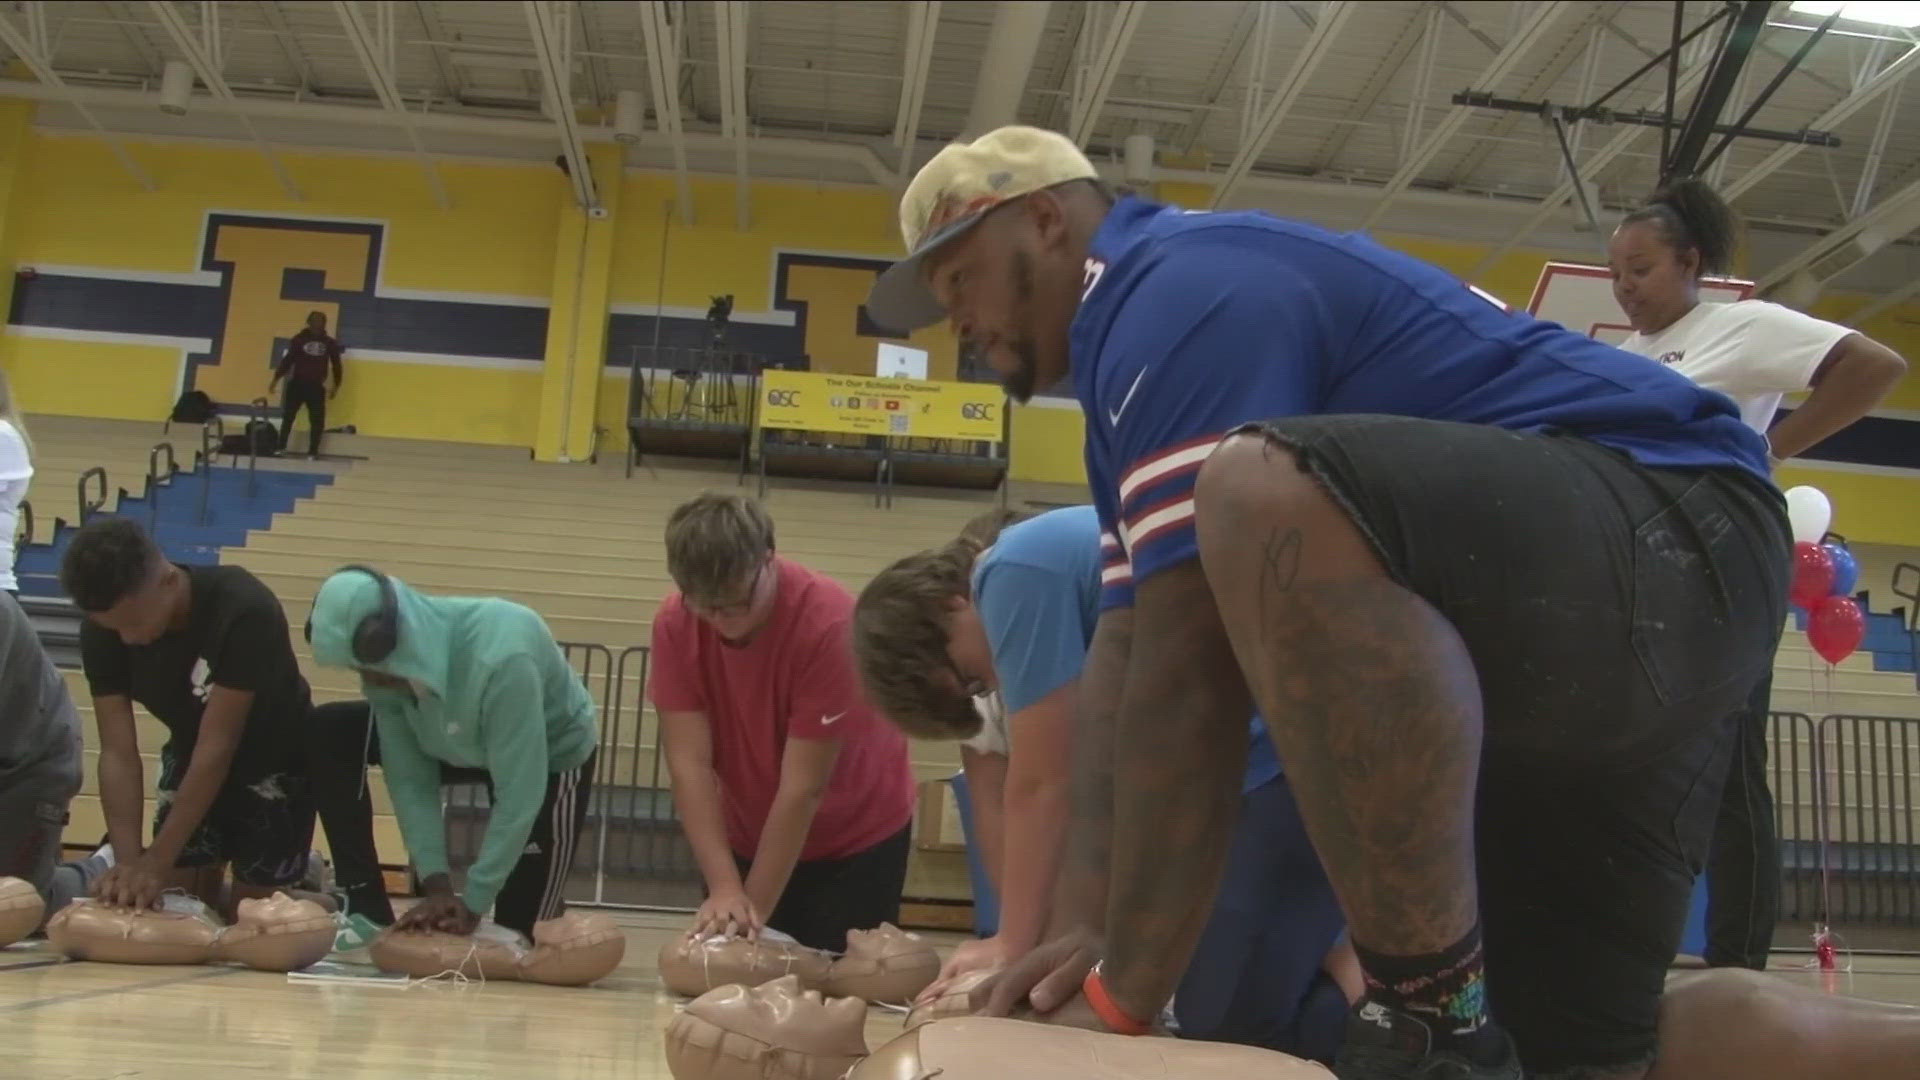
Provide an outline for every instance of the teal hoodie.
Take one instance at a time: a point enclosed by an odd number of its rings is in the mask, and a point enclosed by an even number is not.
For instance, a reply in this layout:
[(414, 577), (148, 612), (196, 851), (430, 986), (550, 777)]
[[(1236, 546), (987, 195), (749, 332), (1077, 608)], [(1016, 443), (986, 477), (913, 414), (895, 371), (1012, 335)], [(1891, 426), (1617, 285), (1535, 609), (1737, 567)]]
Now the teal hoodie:
[[(441, 764), (486, 770), (492, 778), (493, 805), (481, 850), (467, 877), (464, 901), (471, 910), (485, 915), (522, 853), (545, 797), (549, 776), (583, 765), (598, 744), (594, 703), (539, 615), (527, 607), (501, 599), (428, 597), (391, 578), (398, 602), (400, 625), (396, 652), (371, 669), (411, 681), (414, 694), (365, 685), (381, 741), (381, 761), (397, 817), (413, 863), (422, 878), (449, 870), (441, 805)], [(315, 597), (310, 638), (315, 659), (327, 667), (358, 667), (350, 648), (355, 627), (380, 606), (380, 586), (370, 575), (354, 571), (334, 574)]]

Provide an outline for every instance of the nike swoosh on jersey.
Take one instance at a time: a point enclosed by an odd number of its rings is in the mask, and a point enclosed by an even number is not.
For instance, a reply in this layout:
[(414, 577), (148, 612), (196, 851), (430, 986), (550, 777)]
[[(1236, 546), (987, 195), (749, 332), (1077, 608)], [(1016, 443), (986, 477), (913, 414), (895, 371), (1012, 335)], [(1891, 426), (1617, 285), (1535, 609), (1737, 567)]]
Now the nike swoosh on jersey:
[(1130, 402), (1132, 397), (1137, 390), (1145, 374), (1144, 366), (1136, 376), (1118, 408), (1110, 410), (1109, 414), (1111, 423), (1116, 426), (1122, 414)]
[(842, 713), (836, 714), (830, 717), (823, 715), (820, 722), (822, 726), (828, 726), (833, 724), (846, 715), (844, 711)]

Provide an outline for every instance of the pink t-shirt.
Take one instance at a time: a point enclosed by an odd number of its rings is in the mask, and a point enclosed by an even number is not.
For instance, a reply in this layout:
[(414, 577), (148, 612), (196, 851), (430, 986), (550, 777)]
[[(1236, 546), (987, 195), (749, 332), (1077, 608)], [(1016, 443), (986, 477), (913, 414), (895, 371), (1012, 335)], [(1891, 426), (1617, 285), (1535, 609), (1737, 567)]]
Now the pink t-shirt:
[(710, 724), (714, 766), (720, 782), (728, 840), (736, 855), (752, 858), (777, 789), (786, 739), (840, 739), (840, 755), (800, 857), (806, 860), (839, 858), (859, 853), (896, 834), (910, 819), (916, 791), (905, 737), (871, 708), (864, 698), (851, 654), (849, 625), (854, 598), (836, 582), (788, 560), (777, 558), (778, 592), (768, 621), (746, 646), (732, 646), (684, 607), (680, 593), (669, 594), (653, 620), (649, 694), (657, 711), (701, 711)]

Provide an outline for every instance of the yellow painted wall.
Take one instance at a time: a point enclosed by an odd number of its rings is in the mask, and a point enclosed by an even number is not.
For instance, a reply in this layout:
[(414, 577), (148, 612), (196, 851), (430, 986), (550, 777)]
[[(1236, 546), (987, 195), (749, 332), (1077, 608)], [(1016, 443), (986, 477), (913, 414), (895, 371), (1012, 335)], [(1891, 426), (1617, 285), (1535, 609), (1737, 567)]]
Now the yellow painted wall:
[[(544, 298), (552, 285), (554, 243), (564, 180), (552, 166), (462, 162), (438, 165), (452, 205), (440, 210), (420, 164), (405, 158), (285, 151), (279, 157), (305, 198), (291, 199), (257, 150), (217, 145), (126, 140), (131, 153), (154, 179), (158, 190), (144, 193), (100, 139), (35, 131), (28, 140), (14, 197), (20, 226), (10, 250), (0, 249), (5, 266), (62, 265), (182, 273), (198, 270), (208, 212), (384, 221), (383, 283), (394, 288)], [(369, 434), (531, 446), (537, 419), (539, 372), (351, 360), (344, 389), (329, 411), (330, 423), (353, 423)], [(141, 344), (77, 342), (10, 333), (0, 336), (0, 358), (32, 411), (158, 420), (177, 393), (180, 351)], [(268, 356), (273, 337), (290, 335), (314, 307), (332, 314), (330, 304), (280, 300), (278, 274), (238, 275), (227, 325), (229, 354)], [(300, 239), (302, 263), (329, 270), (328, 287), (357, 288), (366, 238), (315, 234)], [(246, 400), (265, 392), (267, 377), (262, 367), (202, 369), (200, 385), (222, 400)], [(220, 237), (223, 248), (267, 248), (287, 242), (285, 232), (228, 229)]]
[[(755, 184), (748, 232), (738, 229), (733, 182), (706, 177), (691, 180), (695, 221), (689, 226), (670, 210), (676, 187), (671, 175), (631, 173), (626, 180), (615, 267), (613, 302), (705, 309), (714, 295), (734, 294), (736, 313), (772, 311), (776, 258), (782, 250), (889, 260), (900, 253), (896, 220), (890, 196), (880, 191), (786, 183)], [(799, 265), (790, 274), (787, 298), (809, 304), (805, 348), (815, 370), (871, 374), (877, 339), (856, 334), (856, 314), (875, 278), (870, 269)], [(894, 341), (929, 351), (929, 376), (950, 380), (957, 368), (957, 342), (943, 324)], [(660, 291), (663, 235), (666, 248), (665, 291)]]

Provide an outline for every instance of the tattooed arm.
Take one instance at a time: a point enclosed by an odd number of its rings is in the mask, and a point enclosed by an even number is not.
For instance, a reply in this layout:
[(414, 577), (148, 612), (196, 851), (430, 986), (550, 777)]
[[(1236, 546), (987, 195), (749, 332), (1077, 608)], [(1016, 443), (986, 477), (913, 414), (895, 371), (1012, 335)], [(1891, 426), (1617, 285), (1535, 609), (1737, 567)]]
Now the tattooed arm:
[(1134, 609), (1143, 632), (1132, 650), (1115, 729), (1111, 781), (1120, 798), (1113, 799), (1113, 845), (1105, 927), (1105, 983), (1117, 1006), (1142, 1021), (1156, 1017), (1174, 990), (1203, 929), (1224, 870), (1246, 762), (1250, 699), (1198, 560), (1189, 560), (1136, 585)]
[(1114, 841), (1114, 724), (1131, 653), (1133, 614), (1127, 608), (1113, 608), (1101, 613), (1081, 671), (1074, 723), (1069, 813), (1066, 840), (1043, 943), (974, 991), (973, 1008), (992, 1016), (1025, 1015), (1028, 1009), (1048, 1014), (1079, 995), (1084, 977), (1101, 955), (1100, 934), (1108, 912), (1109, 862)]
[(1108, 906), (1109, 863), (1113, 844), (1115, 722), (1130, 658), (1134, 615), (1124, 607), (1104, 612), (1098, 621), (1080, 679), (1080, 699), (1074, 729), (1067, 847), (1061, 864), (1048, 936), (1083, 927), (1099, 931), (1105, 923)]

